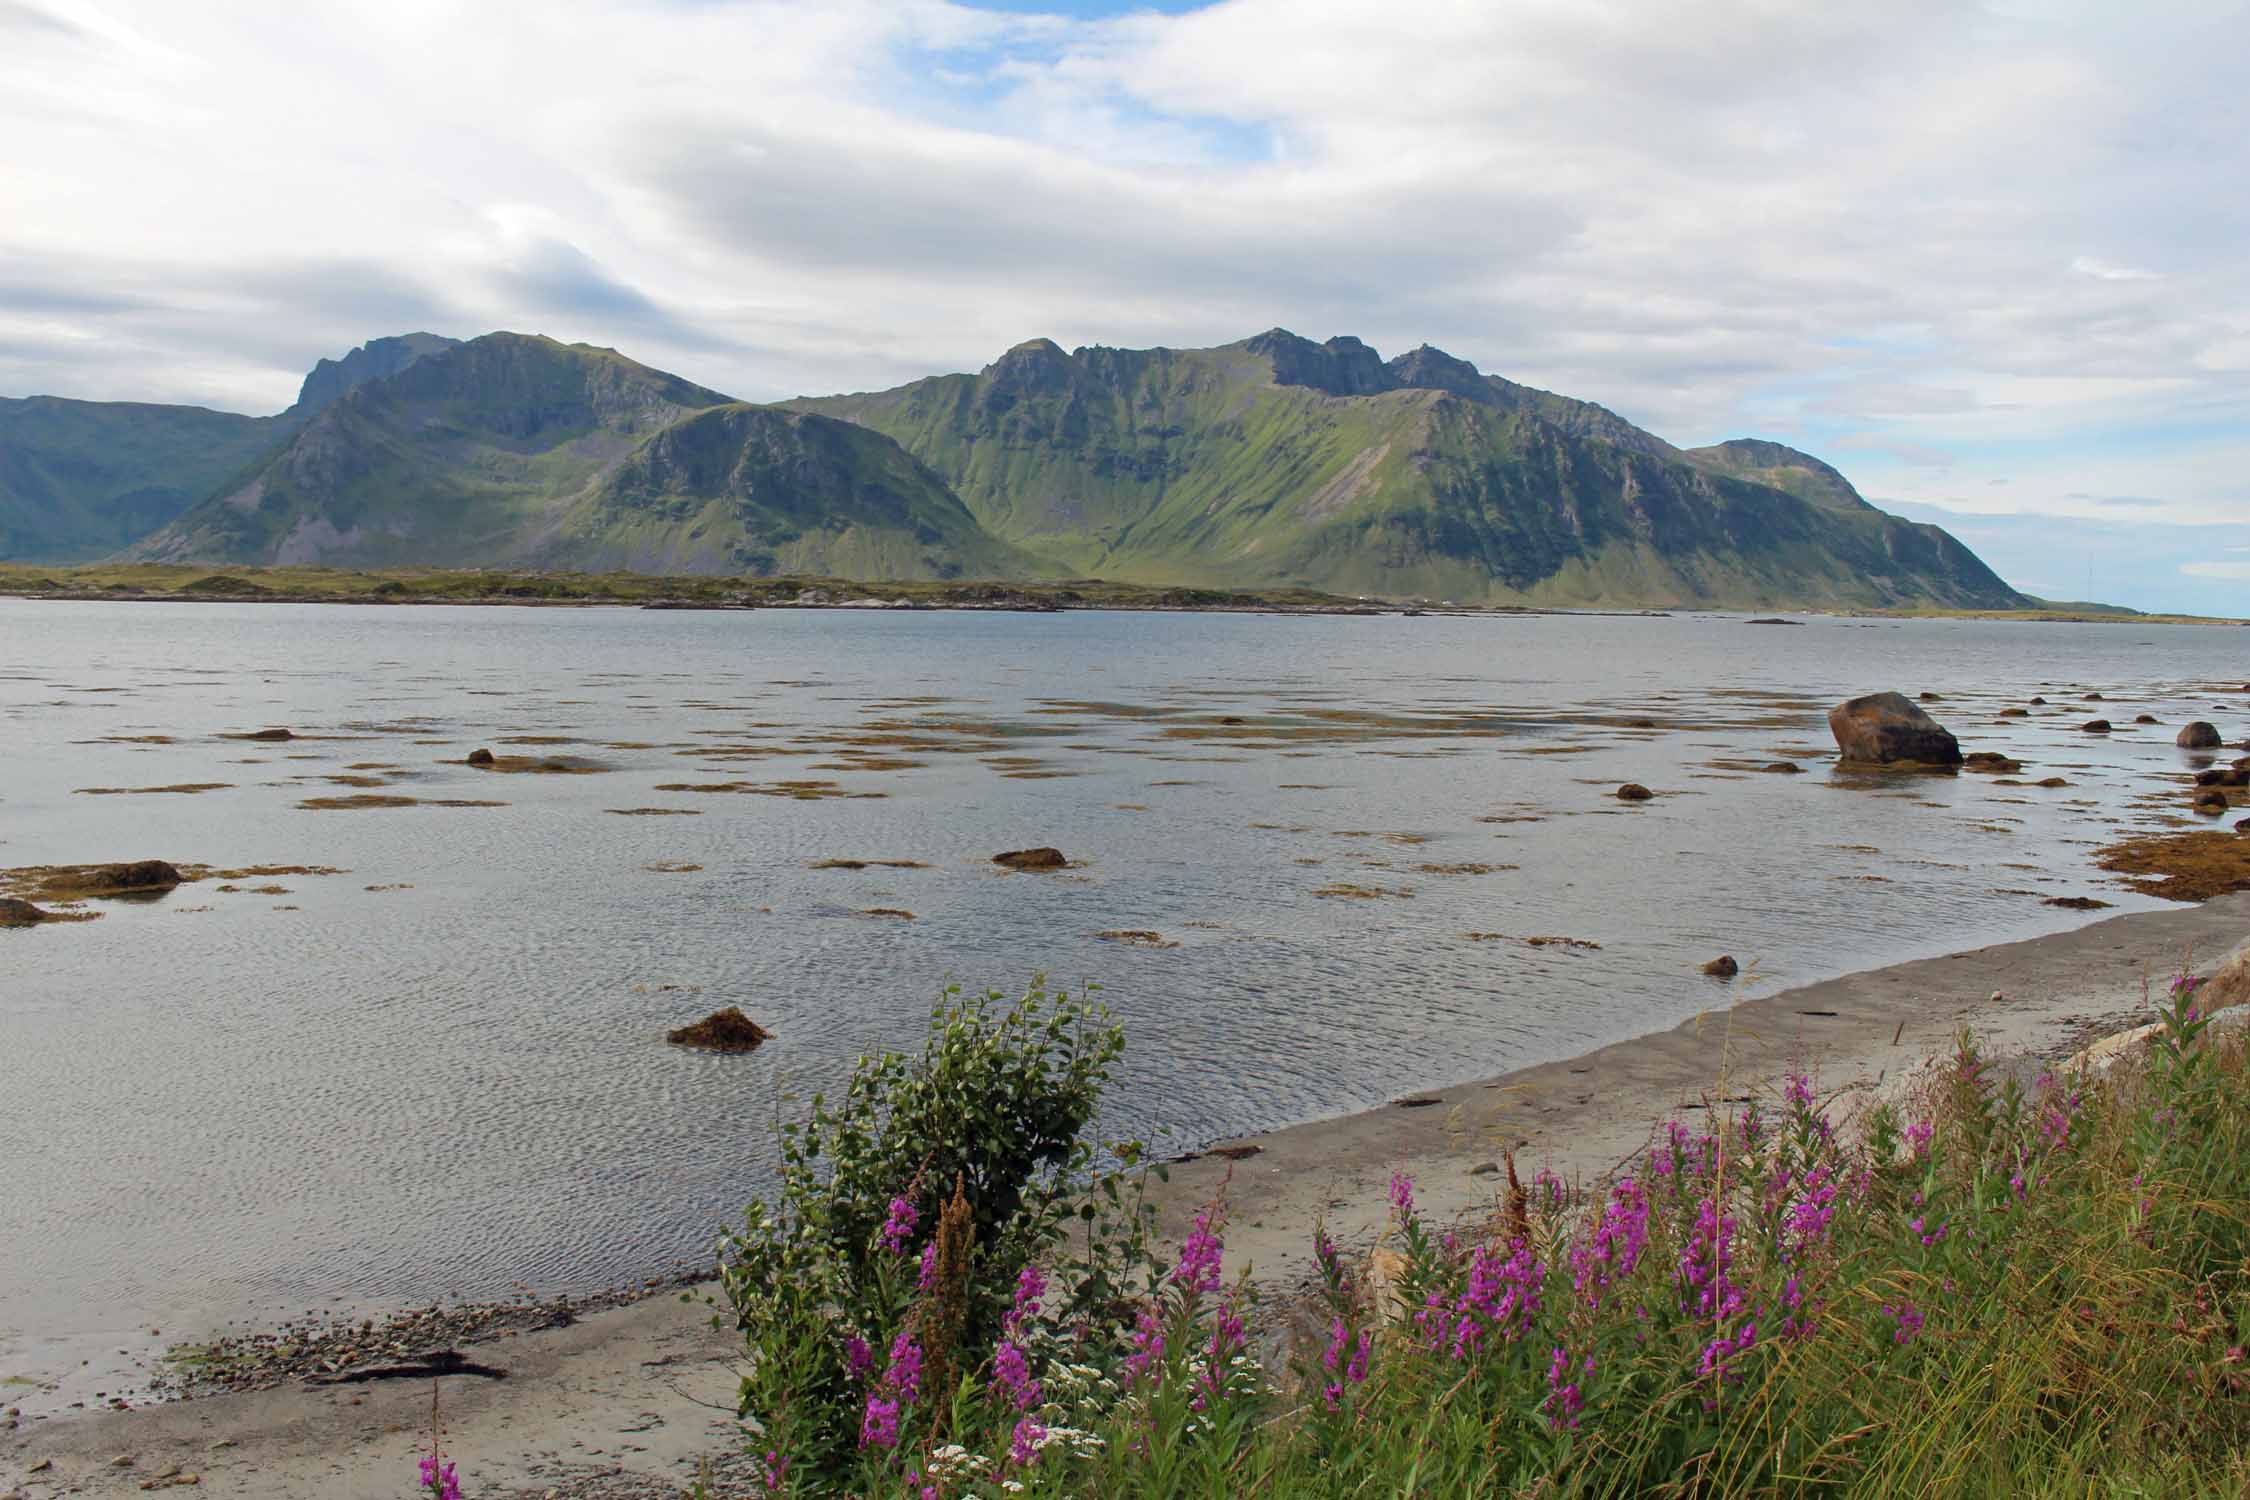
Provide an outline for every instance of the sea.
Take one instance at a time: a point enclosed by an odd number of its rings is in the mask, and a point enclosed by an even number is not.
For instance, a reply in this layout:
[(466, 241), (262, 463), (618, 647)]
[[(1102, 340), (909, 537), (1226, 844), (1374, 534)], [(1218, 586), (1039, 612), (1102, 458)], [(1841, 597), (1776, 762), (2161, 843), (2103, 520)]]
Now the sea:
[[(709, 1261), (715, 1236), (774, 1181), (772, 1127), (874, 1050), (915, 1048), (943, 991), (1097, 990), (1129, 1037), (1101, 1127), (1178, 1152), (1584, 1051), (1775, 989), (2163, 905), (2104, 878), (2093, 855), (2121, 829), (2178, 820), (2194, 758), (2172, 745), (2177, 723), (2209, 717), (2235, 742), (2250, 728), (2250, 633), (2219, 627), (1792, 616), (1784, 626), (1723, 614), (1336, 615), (1178, 612), (447, 607), (0, 600), (0, 867), (163, 859), (209, 873), (153, 900), (90, 902), (99, 919), (0, 932), (0, 1371), (8, 1404), (62, 1405), (123, 1389), (153, 1346), (298, 1314), (609, 1287)], [(1846, 696), (1918, 692), (1965, 746), (2020, 759), (2015, 774), (1873, 775), (1837, 769), (1825, 712)], [(755, 1053), (719, 1056), (666, 1044), (666, 1032), (730, 1005), (773, 1033)], [(1069, 859), (1058, 871), (1011, 871), (994, 854), (1048, 845)], [(1722, 952), (1743, 968), (1730, 983), (1700, 972)], [(2108, 912), (2044, 904), (2086, 895)]]

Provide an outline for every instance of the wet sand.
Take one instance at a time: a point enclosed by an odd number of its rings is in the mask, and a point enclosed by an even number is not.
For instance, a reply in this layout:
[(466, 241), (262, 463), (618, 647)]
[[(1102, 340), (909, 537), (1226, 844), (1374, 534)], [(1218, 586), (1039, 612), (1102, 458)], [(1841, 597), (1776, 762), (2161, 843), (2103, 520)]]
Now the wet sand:
[[(1311, 1227), (1321, 1221), (1346, 1244), (1367, 1244), (1382, 1230), (1389, 1173), (1411, 1173), (1423, 1211), (1448, 1218), (1491, 1206), (1506, 1177), (1476, 1170), (1513, 1148), (1525, 1179), (1540, 1169), (1589, 1180), (1631, 1158), (1663, 1118), (1768, 1087), (1788, 1068), (1809, 1067), (1823, 1097), (1845, 1107), (1917, 1061), (1945, 1050), (1965, 1022), (1994, 1055), (2064, 1056), (2090, 1040), (2146, 1021), (2146, 1003), (2184, 963), (2205, 974), (2250, 942), (2250, 892), (2188, 908), (2122, 915), (2074, 931), (1878, 969), (1727, 1006), (1728, 987), (1714, 980), (1711, 1011), (1674, 1030), (1609, 1046), (1574, 1059), (1415, 1096), (1416, 1101), (1231, 1143), (1260, 1149), (1237, 1161), (1215, 1153), (1173, 1167), (1165, 1211), (1176, 1228), (1227, 1179), (1229, 1268), (1251, 1265), (1262, 1288), (1285, 1293), (1309, 1272)], [(599, 1500), (676, 1495), (701, 1458), (723, 1458), (733, 1447), (734, 1339), (709, 1327), (710, 1307), (660, 1296), (592, 1315), (568, 1328), (525, 1333), (471, 1348), (471, 1358), (507, 1370), (504, 1380), (453, 1376), (443, 1380), (445, 1439), (471, 1494)], [(26, 1497), (135, 1495), (167, 1464), (244, 1500), (372, 1499), (404, 1493), (426, 1433), (430, 1383), (415, 1379), (315, 1388), (300, 1386), (30, 1422), (0, 1436), (0, 1486), (19, 1486)]]

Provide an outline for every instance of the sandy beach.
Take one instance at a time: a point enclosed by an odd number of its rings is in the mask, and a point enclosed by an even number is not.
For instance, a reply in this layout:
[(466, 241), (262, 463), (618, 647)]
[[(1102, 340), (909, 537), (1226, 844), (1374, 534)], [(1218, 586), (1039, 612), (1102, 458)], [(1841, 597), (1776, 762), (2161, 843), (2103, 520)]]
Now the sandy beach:
[[(1506, 1180), (1492, 1168), (1512, 1148), (1525, 1178), (1543, 1168), (1567, 1179), (1592, 1179), (1632, 1157), (1663, 1118), (1768, 1087), (1788, 1068), (1809, 1068), (1822, 1095), (1840, 1106), (1947, 1046), (1966, 1023), (1994, 1055), (2059, 1057), (2147, 1019), (2145, 999), (2184, 964), (2207, 974), (2250, 940), (2250, 892), (2191, 907), (2119, 916), (2064, 933), (1863, 972), (1724, 1006), (1725, 986), (1714, 982), (1714, 1008), (1690, 1023), (1571, 1059), (1414, 1096), (1388, 1107), (1229, 1143), (1258, 1150), (1237, 1157), (1214, 1152), (1174, 1166), (1163, 1206), (1175, 1228), (1226, 1185), (1229, 1269), (1251, 1266), (1261, 1287), (1283, 1294), (1307, 1273), (1315, 1222), (1349, 1245), (1368, 1245), (1383, 1229), (1389, 1173), (1411, 1174), (1424, 1212), (1441, 1217), (1477, 1212)], [(441, 1386), (443, 1432), (471, 1494), (615, 1500), (675, 1495), (703, 1460), (723, 1464), (734, 1442), (735, 1343), (698, 1295), (653, 1297), (552, 1328), (472, 1346), (470, 1356), (504, 1377), (448, 1376)], [(431, 1383), (420, 1378), (273, 1389), (18, 1423), (1, 1434), (0, 1497), (109, 1496), (191, 1485), (258, 1500), (371, 1500), (403, 1494), (427, 1435)]]

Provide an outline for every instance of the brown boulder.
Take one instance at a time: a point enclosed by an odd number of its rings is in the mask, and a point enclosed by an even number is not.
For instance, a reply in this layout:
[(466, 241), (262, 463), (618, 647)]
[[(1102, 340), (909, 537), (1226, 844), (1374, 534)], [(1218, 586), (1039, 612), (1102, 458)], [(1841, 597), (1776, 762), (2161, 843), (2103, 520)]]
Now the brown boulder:
[(281, 742), (290, 741), (296, 738), (292, 731), (286, 728), (274, 727), (247, 733), (239, 737), (245, 740), (271, 742)]
[(2228, 809), (2230, 804), (2224, 791), (2214, 788), (2197, 791), (2193, 805), (2195, 812), (2207, 815), (2223, 815)]
[(726, 1052), (746, 1052), (754, 1050), (772, 1035), (749, 1018), (739, 1008), (730, 1006), (715, 1012), (698, 1023), (670, 1031), (666, 1039), (673, 1044)]
[(490, 766), (495, 764), (496, 758), (493, 752), (488, 748), (481, 747), (471, 751), (467, 756), (465, 763), (474, 766)]
[(2206, 721), (2194, 721), (2183, 727), (2176, 736), (2176, 745), (2181, 748), (2192, 749), (2216, 749), (2222, 745), (2222, 737), (2214, 725)]
[(163, 860), (145, 860), (93, 868), (87, 872), (89, 889), (107, 893), (126, 893), (170, 890), (183, 882), (183, 876), (175, 866)]
[(1769, 773), (1784, 774), (1794, 774), (1801, 773), (1802, 767), (1791, 761), (1777, 761), (1763, 766), (1762, 770)]
[(2144, 713), (2135, 716), (2134, 723), (2138, 725), (2158, 725), (2161, 721), (2152, 715)]
[(2113, 726), (2108, 719), (2093, 719), (2082, 725), (2082, 732), (2106, 734), (2111, 732)]
[(1631, 782), (1620, 785), (1616, 790), (1615, 795), (1619, 800), (1635, 801), (1650, 800), (1654, 795), (1652, 791), (1641, 784)]
[(2029, 710), (2021, 707), (2009, 707), (1999, 711), (1999, 717), (2029, 717)]
[(1830, 711), (1829, 724), (1845, 762), (1877, 765), (1904, 762), (1944, 766), (1960, 765), (1962, 757), (1956, 738), (1910, 700), (1894, 691), (1867, 695), (1848, 700)]
[(1736, 976), (1739, 972), (1738, 962), (1728, 955), (1722, 955), (1701, 966), (1701, 972), (1712, 977), (1729, 978)]
[(10, 897), (0, 897), (0, 927), (20, 927), (31, 926), (51, 919), (50, 914), (27, 901)]
[(1928, 691), (1924, 691), (1918, 694), (1918, 700), (1924, 702), (1943, 701), (1938, 693)]
[(1968, 769), (2006, 775), (2012, 775), (2024, 769), (2020, 762), (1998, 752), (1980, 751), (1967, 753), (1963, 759), (1963, 766)]
[(993, 863), (1019, 870), (1042, 870), (1063, 868), (1068, 862), (1061, 851), (1050, 846), (999, 853), (992, 857)]
[(2044, 696), (2038, 695), (2034, 695), (2027, 701), (2033, 705), (2046, 705), (2049, 701)]

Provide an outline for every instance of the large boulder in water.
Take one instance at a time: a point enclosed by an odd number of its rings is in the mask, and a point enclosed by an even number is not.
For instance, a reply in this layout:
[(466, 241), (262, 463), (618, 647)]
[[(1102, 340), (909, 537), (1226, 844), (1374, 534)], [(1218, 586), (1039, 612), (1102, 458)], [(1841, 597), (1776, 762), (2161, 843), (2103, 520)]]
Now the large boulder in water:
[(1051, 846), (1029, 849), (1004, 852), (993, 856), (993, 863), (1015, 869), (1030, 870), (1059, 869), (1069, 863), (1063, 853)]
[(1848, 700), (1830, 711), (1829, 724), (1845, 762), (1880, 765), (1898, 763), (1956, 766), (1963, 760), (1956, 738), (1915, 703), (1897, 692), (1882, 692)]
[(2177, 747), (2189, 749), (2216, 749), (2222, 745), (2221, 735), (2214, 725), (2206, 721), (2194, 721), (2182, 728), (2176, 737)]

